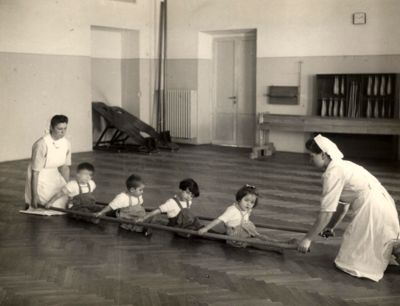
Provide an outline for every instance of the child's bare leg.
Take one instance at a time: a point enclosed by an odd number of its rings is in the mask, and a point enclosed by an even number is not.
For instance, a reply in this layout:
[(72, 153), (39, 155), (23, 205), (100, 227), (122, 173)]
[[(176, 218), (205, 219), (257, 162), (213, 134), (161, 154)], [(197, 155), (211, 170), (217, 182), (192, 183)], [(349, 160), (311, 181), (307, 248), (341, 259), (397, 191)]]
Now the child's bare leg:
[(274, 252), (279, 254), (283, 254), (283, 249), (279, 247), (271, 246), (266, 246), (254, 244), (250, 244), (247, 246), (256, 249), (265, 251)]
[(163, 225), (167, 226), (169, 223), (169, 219), (165, 217), (167, 216), (161, 215), (158, 215), (151, 217), (147, 219), (143, 222), (148, 223)]
[(298, 239), (294, 238), (290, 238), (280, 239), (272, 237), (268, 235), (261, 235), (256, 238), (258, 238), (263, 241), (271, 242), (275, 243), (290, 244), (296, 244), (298, 243)]
[[(247, 248), (251, 248), (266, 251), (273, 252), (281, 254), (283, 253), (283, 248), (278, 245), (274, 245), (273, 246), (274, 242), (271, 242), (271, 245), (261, 245), (256, 243), (257, 241), (255, 238), (254, 244), (251, 242), (243, 242), (231, 241), (227, 241), (227, 243), (235, 247)], [(250, 239), (250, 237), (243, 237), (241, 238), (246, 238)]]

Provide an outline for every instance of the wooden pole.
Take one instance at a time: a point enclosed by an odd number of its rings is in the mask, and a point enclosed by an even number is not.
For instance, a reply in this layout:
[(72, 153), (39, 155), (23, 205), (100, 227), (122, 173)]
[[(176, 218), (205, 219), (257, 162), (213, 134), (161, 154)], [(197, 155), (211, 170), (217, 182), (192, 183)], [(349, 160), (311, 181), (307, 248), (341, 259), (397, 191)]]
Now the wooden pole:
[[(282, 253), (284, 249), (290, 249), (292, 250), (297, 249), (297, 246), (284, 243), (279, 243), (271, 241), (266, 241), (234, 237), (226, 235), (210, 233), (206, 233), (201, 236), (197, 231), (173, 227), (150, 223), (134, 222), (130, 220), (120, 219), (104, 216), (100, 216), (102, 217), (97, 218), (105, 221), (122, 224), (130, 224), (134, 225), (143, 226), (149, 228), (162, 230), (170, 232), (185, 234), (207, 238), (228, 241), (234, 241), (245, 242), (252, 246), (260, 247), (266, 250)], [(54, 207), (47, 208), (52, 210), (85, 217), (95, 218), (92, 213), (81, 212), (65, 209)]]
[[(256, 227), (270, 229), (293, 232), (300, 233), (307, 233), (308, 229), (296, 227), (287, 226), (279, 225), (275, 225), (258, 223), (254, 223)], [(215, 219), (216, 218), (212, 218), (203, 216), (197, 216), (199, 219), (207, 221), (211, 221)], [(96, 202), (96, 204), (103, 205), (105, 206), (109, 204), (108, 203), (100, 202)], [(153, 209), (145, 208), (146, 212), (149, 212), (155, 209)]]

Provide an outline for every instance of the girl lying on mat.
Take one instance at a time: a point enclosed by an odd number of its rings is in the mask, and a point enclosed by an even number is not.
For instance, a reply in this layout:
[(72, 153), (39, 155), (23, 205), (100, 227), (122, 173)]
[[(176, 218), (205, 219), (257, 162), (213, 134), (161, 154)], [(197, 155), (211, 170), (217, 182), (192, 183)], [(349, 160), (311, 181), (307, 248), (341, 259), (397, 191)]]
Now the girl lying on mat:
[[(257, 238), (261, 240), (272, 242), (292, 244), (296, 244), (296, 239), (284, 240), (279, 240), (260, 234), (253, 223), (249, 219), (253, 208), (257, 207), (258, 201), (258, 194), (255, 186), (245, 185), (236, 192), (236, 202), (227, 208), (224, 213), (197, 232), (202, 235), (208, 232), (209, 230), (222, 223), (225, 225), (227, 235), (240, 238)], [(248, 242), (230, 241), (226, 242), (232, 246), (244, 248), (248, 246)]]
[[(70, 181), (44, 205), (49, 208), (59, 199), (66, 196), (70, 199), (67, 205), (68, 209), (79, 212), (92, 213), (98, 212), (102, 207), (96, 204), (95, 198), (92, 193), (95, 189), (96, 185), (92, 178), (95, 169), (92, 164), (86, 162), (78, 165), (77, 168), (76, 178)], [(70, 214), (71, 217), (94, 223), (99, 223), (98, 219)]]
[[(143, 206), (143, 194), (145, 186), (140, 177), (134, 174), (131, 174), (126, 181), (126, 191), (119, 194), (103, 209), (99, 212), (95, 214), (97, 218), (111, 211), (116, 211), (117, 218), (131, 221), (136, 222), (141, 218), (145, 217), (145, 210)], [(122, 223), (120, 227), (126, 230), (143, 233), (147, 237), (151, 237), (151, 230), (141, 226), (126, 223)]]
[[(179, 185), (179, 192), (172, 198), (168, 200), (163, 204), (159, 206), (159, 208), (154, 210), (148, 214), (144, 217), (138, 220), (140, 222), (145, 222), (150, 219), (162, 213), (166, 213), (169, 221), (168, 226), (176, 227), (193, 230), (197, 230), (203, 226), (200, 222), (198, 218), (191, 212), (190, 208), (192, 204), (192, 199), (198, 197), (200, 193), (198, 185), (193, 179), (189, 178), (188, 179), (182, 180)], [(189, 237), (191, 235), (184, 235), (178, 234), (181, 236)]]

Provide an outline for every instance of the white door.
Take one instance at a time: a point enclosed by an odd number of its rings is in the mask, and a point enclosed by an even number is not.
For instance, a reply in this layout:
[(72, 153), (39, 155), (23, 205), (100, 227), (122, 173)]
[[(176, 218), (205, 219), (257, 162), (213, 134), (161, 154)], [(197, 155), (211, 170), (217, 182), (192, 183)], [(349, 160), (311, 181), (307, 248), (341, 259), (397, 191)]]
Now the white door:
[(215, 93), (213, 119), (213, 143), (217, 144), (244, 147), (250, 147), (254, 145), (255, 137), (255, 94), (256, 86), (255, 82), (256, 66), (256, 41), (254, 36), (242, 36), (240, 37), (233, 37), (215, 38), (214, 43), (214, 75)]

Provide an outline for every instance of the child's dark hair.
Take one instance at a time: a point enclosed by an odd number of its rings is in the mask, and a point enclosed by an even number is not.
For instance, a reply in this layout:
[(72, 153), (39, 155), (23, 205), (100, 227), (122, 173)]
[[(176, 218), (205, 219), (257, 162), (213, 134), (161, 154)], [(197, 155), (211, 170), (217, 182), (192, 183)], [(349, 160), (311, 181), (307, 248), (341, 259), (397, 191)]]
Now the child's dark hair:
[(251, 194), (256, 196), (256, 199), (253, 207), (255, 208), (257, 206), (258, 202), (258, 197), (259, 195), (255, 186), (253, 186), (246, 184), (237, 191), (236, 196), (236, 201), (239, 202), (247, 195)]
[(50, 126), (51, 124), (51, 128), (55, 128), (58, 124), (63, 123), (69, 124), (68, 123), (68, 117), (64, 115), (54, 115), (51, 119)]
[(307, 150), (315, 154), (319, 154), (323, 152), (322, 151), (321, 149), (315, 141), (314, 138), (310, 138), (306, 143), (305, 146)]
[(142, 180), (140, 176), (133, 174), (131, 175), (130, 175), (126, 181), (126, 186), (128, 190), (132, 188), (136, 189), (137, 188), (142, 184)]
[(200, 194), (199, 186), (198, 186), (197, 182), (190, 178), (189, 178), (182, 180), (179, 184), (179, 189), (183, 190), (187, 190), (188, 189), (193, 195), (193, 197), (198, 197)]
[(85, 162), (81, 163), (77, 166), (77, 172), (81, 171), (82, 170), (87, 170), (92, 172), (96, 171), (95, 170), (94, 166), (91, 163)]

